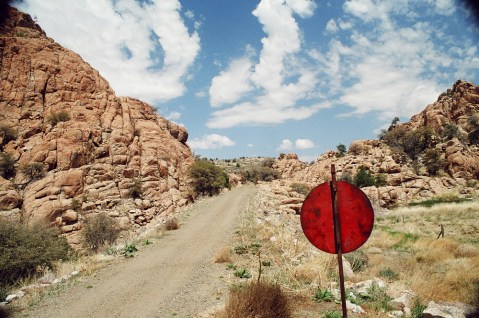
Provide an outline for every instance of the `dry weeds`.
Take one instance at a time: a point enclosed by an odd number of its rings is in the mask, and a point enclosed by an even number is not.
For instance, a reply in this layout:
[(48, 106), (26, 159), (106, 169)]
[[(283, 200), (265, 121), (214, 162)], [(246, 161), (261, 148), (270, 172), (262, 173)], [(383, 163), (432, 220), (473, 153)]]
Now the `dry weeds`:
[[(413, 289), (424, 304), (430, 301), (458, 301), (474, 304), (477, 300), (477, 284), (479, 277), (479, 202), (439, 204), (429, 208), (417, 207), (403, 208), (380, 215), (376, 215), (375, 227), (369, 240), (358, 250), (363, 251), (368, 261), (364, 269), (347, 280), (352, 283), (376, 277), (380, 277), (388, 281), (388, 292), (393, 296), (399, 296), (400, 290)], [(240, 245), (246, 249), (245, 253), (235, 256), (235, 265), (249, 270), (253, 275), (250, 281), (257, 281), (259, 260), (256, 252), (261, 251), (261, 261), (265, 261), (271, 266), (262, 266), (261, 278), (280, 285), (290, 299), (292, 308), (301, 308), (300, 313), (294, 313), (294, 317), (319, 317), (327, 310), (319, 308), (311, 299), (318, 288), (331, 288), (331, 284), (338, 280), (336, 257), (316, 250), (306, 239), (301, 230), (298, 216), (285, 213), (279, 210), (278, 199), (269, 193), (269, 188), (261, 186), (255, 201), (242, 216), (232, 248)], [(226, 279), (232, 285), (244, 283), (244, 279), (237, 279), (230, 274)], [(370, 312), (362, 317), (383, 317), (384, 313)], [(437, 239), (441, 224), (445, 227), (445, 237)], [(326, 309), (340, 311), (339, 305), (332, 304)], [(381, 277), (385, 271), (390, 273), (390, 277)]]

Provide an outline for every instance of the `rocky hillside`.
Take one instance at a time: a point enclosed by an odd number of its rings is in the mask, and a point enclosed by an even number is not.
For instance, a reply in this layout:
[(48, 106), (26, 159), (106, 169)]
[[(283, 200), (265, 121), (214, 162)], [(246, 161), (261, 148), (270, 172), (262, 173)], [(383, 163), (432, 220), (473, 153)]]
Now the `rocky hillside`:
[(457, 81), (452, 88), (441, 94), (436, 102), (426, 107), (424, 111), (414, 116), (406, 123), (399, 123), (396, 118), (388, 129), (381, 134), (380, 140), (365, 140), (353, 142), (344, 154), (334, 150), (319, 156), (313, 165), (301, 162), (295, 154), (282, 155), (275, 163), (275, 168), (281, 171), (283, 179), (314, 186), (330, 179), (330, 167), (334, 162), (339, 179), (353, 181), (360, 168), (375, 179), (375, 184), (362, 188), (377, 207), (388, 207), (404, 204), (411, 201), (419, 201), (442, 195), (465, 197), (478, 196), (479, 164), (479, 86), (463, 81)]
[(0, 173), (0, 216), (19, 217), (31, 222), (42, 220), (57, 224), (72, 244), (80, 244), (80, 233), (84, 219), (102, 210), (118, 220), (123, 230), (137, 230), (159, 218), (164, 218), (188, 202), (188, 192), (186, 170), (193, 161), (192, 153), (186, 143), (189, 134), (185, 129), (159, 116), (150, 105), (130, 97), (117, 97), (106, 80), (77, 54), (62, 47), (46, 36), (45, 32), (26, 14), (10, 7), (8, 20), (0, 28)]

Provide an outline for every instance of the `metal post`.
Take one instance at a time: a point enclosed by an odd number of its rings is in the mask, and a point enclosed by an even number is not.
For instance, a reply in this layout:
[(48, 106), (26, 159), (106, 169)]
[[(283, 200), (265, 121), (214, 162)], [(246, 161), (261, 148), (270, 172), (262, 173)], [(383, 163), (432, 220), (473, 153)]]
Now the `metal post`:
[(334, 226), (334, 230), (335, 244), (338, 261), (339, 272), (340, 286), (341, 300), (342, 306), (343, 318), (347, 318), (346, 295), (345, 296), (344, 278), (342, 256), (341, 228), (340, 221), (340, 216), (338, 210), (338, 199), (337, 190), (336, 175), (335, 166), (333, 163), (331, 166), (331, 174), (332, 180), (330, 184), (332, 199), (333, 220)]

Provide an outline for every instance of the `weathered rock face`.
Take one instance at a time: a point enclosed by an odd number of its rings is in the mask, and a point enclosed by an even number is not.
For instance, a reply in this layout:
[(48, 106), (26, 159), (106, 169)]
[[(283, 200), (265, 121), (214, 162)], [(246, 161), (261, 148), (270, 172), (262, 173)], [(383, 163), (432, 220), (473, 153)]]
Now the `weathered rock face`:
[[(104, 78), (78, 55), (62, 47), (46, 36), (42, 29), (27, 15), (10, 7), (8, 19), (0, 30), (0, 125), (12, 128), (17, 135), (15, 139), (3, 144), (3, 151), (9, 154), (16, 160), (17, 172), (13, 179), (0, 181), (0, 214), (10, 214), (14, 211), (30, 221), (45, 220), (59, 224), (73, 244), (79, 242), (76, 230), (80, 229), (84, 215), (106, 210), (114, 217), (122, 218), (124, 227), (134, 229), (146, 224), (159, 215), (169, 214), (188, 201), (187, 168), (193, 161), (192, 153), (186, 143), (189, 134), (184, 128), (161, 117), (147, 104), (133, 98), (117, 97)], [(22, 173), (22, 167), (27, 167), (33, 163), (43, 164), (44, 176), (35, 181), (27, 174)], [(140, 202), (132, 201), (130, 191), (135, 184), (140, 185), (141, 197)], [(80, 213), (80, 217), (72, 219), (71, 214), (64, 216), (73, 204)], [(67, 113), (69, 120), (53, 123), (52, 116)]]
[(348, 153), (344, 156), (338, 158), (336, 152), (330, 151), (318, 157), (315, 163), (310, 165), (303, 163), (293, 154), (280, 156), (273, 166), (281, 172), (283, 178), (313, 186), (320, 184), (330, 179), (330, 170), (331, 164), (335, 164), (338, 178), (352, 178), (361, 166), (365, 168), (375, 175), (382, 174), (386, 179), (386, 186), (362, 188), (376, 206), (385, 207), (404, 204), (413, 200), (422, 200), (440, 195), (453, 193), (464, 196), (470, 196), (478, 193), (479, 163), (479, 149), (477, 142), (473, 142), (466, 136), (471, 136), (478, 128), (471, 124), (471, 118), (479, 115), (479, 87), (465, 81), (459, 81), (446, 93), (441, 95), (436, 103), (430, 105), (421, 113), (412, 117), (410, 122), (391, 126), (390, 131), (402, 127), (412, 130), (422, 127), (430, 127), (439, 137), (447, 125), (454, 125), (458, 127), (458, 131), (463, 137), (461, 141), (457, 138), (447, 140), (437, 139), (435, 147), (441, 155), (440, 159), (444, 161), (444, 173), (439, 176), (433, 176), (428, 174), (424, 167), (418, 169), (410, 159), (406, 160), (382, 141), (374, 140), (361, 140), (351, 143)]

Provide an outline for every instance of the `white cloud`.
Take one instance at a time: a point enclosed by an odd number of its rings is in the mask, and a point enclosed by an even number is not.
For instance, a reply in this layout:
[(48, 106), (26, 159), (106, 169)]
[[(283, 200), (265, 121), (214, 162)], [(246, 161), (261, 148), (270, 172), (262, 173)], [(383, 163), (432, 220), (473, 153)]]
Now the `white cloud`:
[(278, 148), (278, 151), (300, 150), (310, 149), (315, 147), (314, 143), (310, 140), (308, 139), (298, 139), (293, 143), (292, 141), (288, 139), (284, 139)]
[(177, 120), (181, 117), (181, 113), (179, 112), (174, 111), (170, 112), (167, 116), (166, 114), (165, 118), (172, 121)]
[[(251, 61), (253, 54), (247, 52), (247, 57), (232, 62), (227, 71), (223, 71), (214, 79), (210, 88), (211, 106), (217, 106), (227, 103), (235, 103), (246, 93), (250, 93), (247, 101), (232, 105), (227, 108), (213, 112), (207, 124), (211, 128), (227, 128), (239, 125), (277, 124), (289, 120), (298, 120), (306, 118), (318, 111), (323, 105), (313, 104), (304, 102), (304, 106), (298, 105), (303, 101), (308, 100), (315, 91), (317, 82), (316, 73), (308, 68), (296, 55), (301, 51), (301, 34), (294, 14), (304, 17), (311, 16), (314, 11), (315, 5), (314, 1), (292, 0), (262, 0), (253, 12), (261, 24), (266, 35), (261, 41), (263, 46), (259, 55), (259, 62), (253, 66), (244, 61)], [(240, 84), (232, 87), (225, 84), (231, 82)], [(243, 61), (240, 65), (237, 61)], [(236, 73), (240, 74), (233, 77)]]
[(248, 147), (252, 148), (253, 146), (254, 148), (254, 144), (248, 143), (247, 146)]
[[(16, 6), (36, 17), (48, 35), (64, 46), (78, 53), (107, 79), (117, 94), (136, 97), (151, 103), (165, 101), (182, 95), (185, 91), (184, 81), (200, 50), (200, 39), (196, 31), (190, 34), (180, 15), (181, 7), (179, 0), (166, 0), (140, 3), (135, 1), (123, 0), (112, 1), (101, 0), (68, 1), (56, 0), (46, 1), (26, 0)], [(185, 16), (192, 17), (191, 13), (186, 12)], [(160, 57), (152, 52), (161, 52)]]
[(326, 32), (330, 33), (334, 33), (338, 31), (338, 26), (334, 19), (332, 19), (328, 21), (326, 25)]
[(311, 140), (307, 139), (298, 139), (295, 141), (295, 145), (296, 149), (304, 150), (305, 149), (310, 149), (315, 147), (314, 143)]
[(294, 146), (294, 143), (289, 140), (290, 139), (286, 139), (282, 141), (282, 142), (278, 148), (278, 150), (282, 151), (287, 150), (292, 150)]
[(188, 142), (189, 146), (193, 149), (220, 149), (224, 147), (230, 147), (235, 145), (235, 142), (226, 136), (222, 136), (217, 134), (210, 134), (208, 135), (203, 135), (200, 139), (196, 138)]
[(241, 59), (234, 60), (226, 71), (222, 71), (219, 75), (213, 78), (209, 91), (210, 97), (210, 102), (213, 107), (219, 106), (223, 104), (236, 102), (239, 98), (252, 89), (252, 85), (250, 83), (250, 78), (252, 63), (248, 58), (239, 58)]

